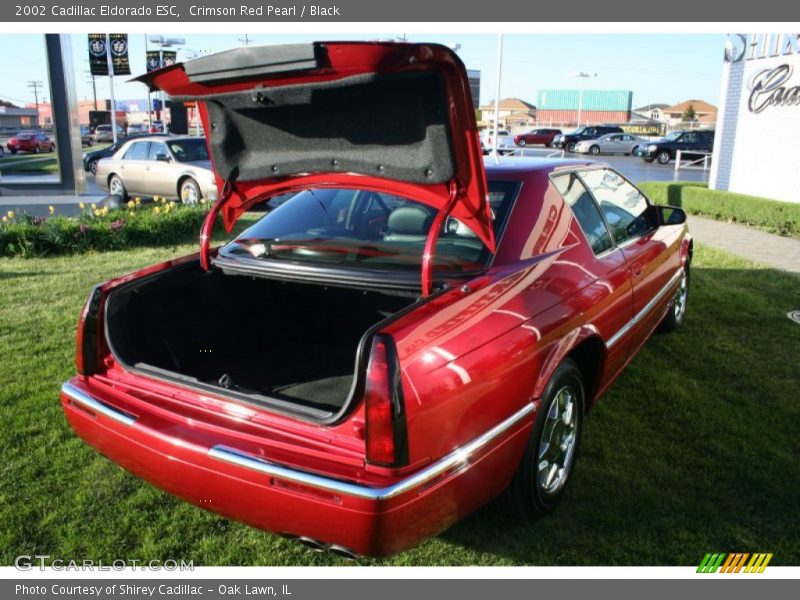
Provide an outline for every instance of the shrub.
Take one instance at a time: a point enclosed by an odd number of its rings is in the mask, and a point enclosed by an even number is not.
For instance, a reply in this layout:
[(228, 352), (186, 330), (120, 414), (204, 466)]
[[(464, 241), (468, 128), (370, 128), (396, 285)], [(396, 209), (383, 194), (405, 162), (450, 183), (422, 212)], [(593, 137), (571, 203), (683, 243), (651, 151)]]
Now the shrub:
[(779, 201), (725, 191), (708, 189), (704, 184), (685, 182), (647, 182), (638, 186), (656, 203), (682, 207), (687, 213), (705, 216), (724, 222), (735, 222), (785, 236), (800, 237), (800, 204)]
[(5, 215), (0, 226), (0, 256), (14, 256), (31, 257), (61, 254), (74, 254), (95, 251), (106, 251), (141, 246), (173, 245), (190, 241), (198, 238), (201, 226), (207, 214), (209, 205), (185, 206), (160, 200), (151, 206), (145, 206), (133, 201), (126, 208), (114, 210), (85, 207), (79, 217), (63, 217), (55, 214), (55, 209), (51, 207), (49, 218), (35, 217), (26, 214), (16, 215), (11, 212)]

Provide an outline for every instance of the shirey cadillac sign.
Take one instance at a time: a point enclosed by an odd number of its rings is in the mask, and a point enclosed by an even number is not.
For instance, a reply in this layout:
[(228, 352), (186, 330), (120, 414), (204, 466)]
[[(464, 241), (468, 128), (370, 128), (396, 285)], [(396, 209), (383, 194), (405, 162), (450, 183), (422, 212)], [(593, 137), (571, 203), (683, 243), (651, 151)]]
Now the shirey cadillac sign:
[(800, 33), (759, 33), (755, 34), (731, 34), (727, 37), (723, 57), (721, 96), (716, 131), (713, 165), (709, 185), (715, 189), (727, 190), (785, 201), (800, 202), (800, 190), (795, 177), (797, 157), (800, 153)]
[[(759, 113), (770, 107), (787, 106), (800, 107), (800, 79), (793, 78), (794, 66), (787, 61), (775, 66), (759, 69), (750, 77), (747, 87), (750, 91), (747, 108), (754, 113)], [(755, 35), (750, 39), (742, 34), (730, 35), (725, 49), (724, 58), (727, 63), (734, 63), (792, 56), (800, 53), (800, 34), (791, 34)]]

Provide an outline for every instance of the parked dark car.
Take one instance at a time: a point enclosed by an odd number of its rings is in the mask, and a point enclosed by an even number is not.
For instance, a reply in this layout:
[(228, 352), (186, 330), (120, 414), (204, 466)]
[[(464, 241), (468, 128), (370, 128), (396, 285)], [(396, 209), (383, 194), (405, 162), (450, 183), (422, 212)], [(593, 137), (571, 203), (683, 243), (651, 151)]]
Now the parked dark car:
[(523, 147), (527, 145), (534, 145), (538, 144), (548, 146), (553, 142), (554, 138), (562, 133), (561, 129), (543, 128), (538, 128), (515, 136), (514, 140), (517, 146)]
[(92, 146), (94, 142), (94, 137), (90, 127), (88, 126), (80, 126), (80, 132), (81, 144), (87, 146)]
[(100, 159), (112, 156), (129, 140), (147, 136), (160, 135), (164, 136), (164, 134), (156, 134), (143, 133), (139, 134), (134, 134), (123, 139), (118, 140), (117, 144), (113, 144), (107, 147), (83, 154), (83, 163), (85, 171), (90, 172), (95, 176), (97, 169), (97, 163)]
[[(673, 131), (663, 138), (639, 145), (634, 151), (634, 155), (641, 157), (646, 162), (657, 160), (659, 164), (667, 164), (675, 158), (678, 150), (682, 150), (682, 156), (695, 159), (706, 153), (712, 152), (714, 143), (714, 131)], [(692, 150), (701, 154), (692, 154)]]
[[(123, 468), (198, 506), (342, 556), (393, 554), (422, 542), (505, 493), (508, 508), (522, 521), (552, 511), (568, 484), (578, 453), (584, 416), (658, 327), (673, 329), (684, 323), (692, 244), (682, 209), (655, 205), (610, 166), (584, 160), (522, 159), (483, 163), (465, 66), (449, 47), (429, 44), (347, 42), (235, 49), (143, 75), (139, 80), (176, 98), (200, 94), (211, 156), (221, 194), (203, 224), (199, 253), (157, 264), (97, 286), (91, 293), (77, 330), (76, 373), (61, 389), (62, 408), (77, 434)], [(228, 231), (250, 206), (289, 192), (292, 196), (221, 248), (210, 248), (214, 226), (220, 219)], [(95, 513), (123, 535), (125, 505), (98, 502)], [(305, 71), (243, 72), (241, 65), (310, 64)], [(303, 90), (305, 104), (297, 111), (297, 89)]]
[(7, 145), (8, 150), (13, 154), (21, 151), (25, 152), (29, 152), (37, 154), (41, 152), (52, 152), (55, 148), (55, 142), (48, 136), (40, 132), (31, 132), (27, 133), (20, 133), (8, 140)]
[(622, 127), (614, 125), (595, 125), (590, 126), (581, 126), (570, 132), (555, 136), (551, 146), (564, 149), (572, 153), (576, 144), (581, 141), (586, 140), (595, 139), (607, 134), (616, 133), (623, 133)]

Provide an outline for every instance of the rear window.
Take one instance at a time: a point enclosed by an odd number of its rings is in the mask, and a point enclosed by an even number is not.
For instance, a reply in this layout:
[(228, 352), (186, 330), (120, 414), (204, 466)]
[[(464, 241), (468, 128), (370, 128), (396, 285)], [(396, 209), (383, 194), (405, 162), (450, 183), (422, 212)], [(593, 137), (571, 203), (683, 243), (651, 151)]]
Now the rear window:
[[(316, 189), (303, 191), (288, 198), (284, 196), (269, 201), (270, 212), (220, 251), (226, 257), (254, 258), (353, 269), (404, 271), (419, 270), (424, 244), (437, 211), (426, 205), (407, 198), (371, 191), (344, 189)], [(435, 252), (434, 269), (437, 273), (458, 275), (484, 270), (492, 254), (467, 226), (452, 217), (445, 220)], [(499, 237), (519, 188), (518, 181), (489, 182), (489, 199), (493, 214), (495, 235)]]

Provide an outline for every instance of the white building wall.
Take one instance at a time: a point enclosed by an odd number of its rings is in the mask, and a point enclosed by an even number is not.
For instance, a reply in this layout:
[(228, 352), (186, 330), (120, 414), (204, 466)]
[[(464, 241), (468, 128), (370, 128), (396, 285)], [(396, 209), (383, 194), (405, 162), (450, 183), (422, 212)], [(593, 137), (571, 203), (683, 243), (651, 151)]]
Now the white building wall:
[[(738, 61), (724, 63), (721, 95), (714, 150), (714, 158), (709, 184), (711, 188), (800, 203), (800, 74), (800, 34), (755, 34), (731, 36), (726, 54), (733, 59), (741, 57)], [(784, 75), (784, 83), (771, 92), (754, 98), (755, 106), (778, 93), (784, 98), (782, 104), (768, 106), (760, 112), (751, 109), (750, 101), (755, 83), (770, 81), (764, 77), (765, 72), (775, 72), (782, 65), (788, 65), (788, 76)]]

